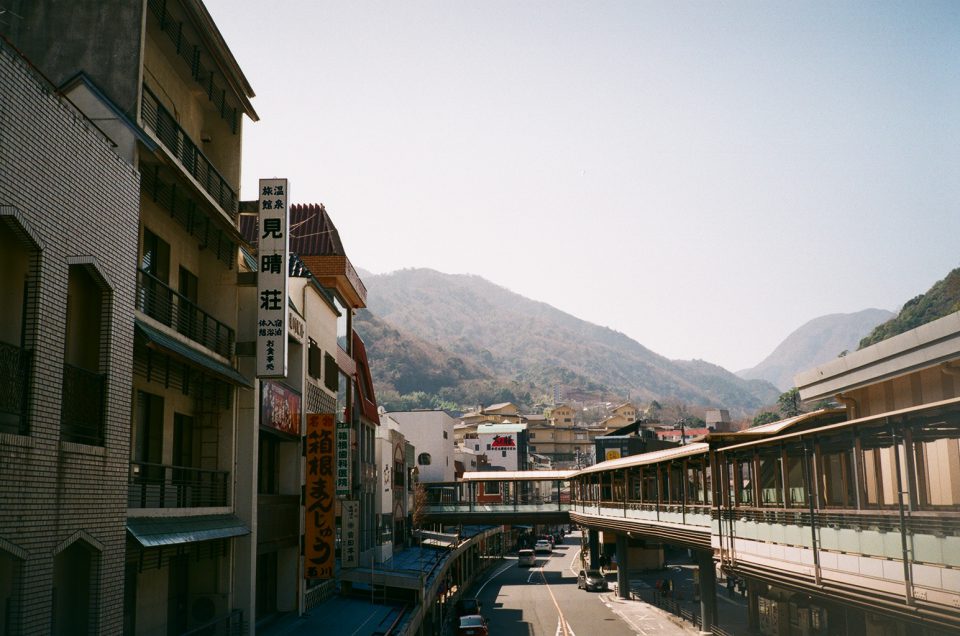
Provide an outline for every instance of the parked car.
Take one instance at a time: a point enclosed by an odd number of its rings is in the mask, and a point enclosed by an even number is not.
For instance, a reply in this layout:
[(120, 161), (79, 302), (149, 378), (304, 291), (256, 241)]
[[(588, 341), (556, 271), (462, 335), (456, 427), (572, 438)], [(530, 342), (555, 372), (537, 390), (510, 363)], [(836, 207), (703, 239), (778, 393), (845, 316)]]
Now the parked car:
[(590, 569), (586, 570), (580, 570), (578, 576), (578, 588), (590, 591), (606, 591), (608, 587), (607, 581), (599, 570), (595, 569)]
[(477, 598), (462, 598), (456, 602), (456, 615), (459, 617), (469, 615), (480, 615), (482, 604)]
[(536, 565), (536, 558), (534, 550), (530, 549), (521, 549), (518, 553), (518, 567), (532, 567)]
[(488, 636), (488, 630), (486, 621), (481, 615), (467, 615), (459, 617), (459, 622), (457, 636)]
[(552, 546), (550, 542), (546, 540), (542, 539), (537, 541), (534, 547), (534, 552), (538, 554), (541, 553), (545, 553), (549, 554), (552, 553)]

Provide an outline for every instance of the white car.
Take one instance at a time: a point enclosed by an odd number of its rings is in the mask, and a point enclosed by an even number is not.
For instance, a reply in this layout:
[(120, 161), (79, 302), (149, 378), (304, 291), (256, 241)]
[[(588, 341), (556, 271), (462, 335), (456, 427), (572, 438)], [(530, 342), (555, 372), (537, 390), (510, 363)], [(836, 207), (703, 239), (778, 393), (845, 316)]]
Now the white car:
[(545, 540), (538, 540), (535, 545), (534, 548), (535, 553), (545, 553), (549, 554), (552, 553), (552, 547), (549, 541)]
[(536, 559), (534, 551), (530, 549), (521, 549), (518, 553), (518, 567), (532, 567), (536, 565)]

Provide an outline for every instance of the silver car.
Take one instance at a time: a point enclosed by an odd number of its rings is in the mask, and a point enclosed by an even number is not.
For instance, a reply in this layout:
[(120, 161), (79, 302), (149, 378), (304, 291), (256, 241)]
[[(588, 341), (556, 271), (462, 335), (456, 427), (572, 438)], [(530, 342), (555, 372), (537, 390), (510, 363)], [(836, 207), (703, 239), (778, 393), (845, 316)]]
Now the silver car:
[(579, 570), (578, 581), (578, 588), (590, 591), (606, 591), (608, 588), (607, 581), (599, 570), (593, 569)]

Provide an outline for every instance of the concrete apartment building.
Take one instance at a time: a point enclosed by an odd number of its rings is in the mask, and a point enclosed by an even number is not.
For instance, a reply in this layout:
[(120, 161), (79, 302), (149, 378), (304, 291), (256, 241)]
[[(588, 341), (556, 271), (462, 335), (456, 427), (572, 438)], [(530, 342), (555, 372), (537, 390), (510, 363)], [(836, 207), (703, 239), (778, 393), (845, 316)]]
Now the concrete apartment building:
[(0, 435), (0, 627), (4, 634), (62, 633), (68, 626), (86, 634), (118, 633), (122, 630), (124, 557), (135, 287), (132, 273), (137, 253), (138, 175), (129, 158), (119, 156), (109, 138), (9, 44), (0, 37), (0, 217)]
[[(36, 226), (68, 233), (76, 271), (68, 299), (51, 292), (42, 297), (43, 314), (64, 312), (86, 323), (83, 339), (92, 346), (74, 345), (67, 362), (86, 372), (106, 372), (105, 403), (117, 419), (116, 442), (108, 427), (100, 436), (87, 418), (72, 423), (71, 441), (98, 465), (49, 487), (47, 499), (56, 503), (60, 515), (84, 520), (64, 541), (54, 523), (35, 533), (48, 538), (82, 577), (32, 567), (41, 586), (53, 584), (54, 592), (23, 595), (40, 607), (53, 598), (54, 608), (21, 608), (20, 633), (178, 633), (205, 623), (244, 624), (234, 593), (235, 539), (251, 532), (236, 512), (237, 397), (253, 384), (236, 370), (238, 311), (237, 263), (240, 240), (237, 222), (243, 116), (256, 120), (250, 87), (202, 3), (196, 0), (130, 0), (59, 2), (40, 0), (19, 5), (2, 27), (7, 37), (102, 130), (133, 175), (117, 175), (86, 157), (92, 150), (74, 151), (62, 138), (48, 137), (71, 155), (73, 164), (96, 172), (82, 179), (45, 168), (43, 189), (62, 193), (60, 205), (44, 205)], [(85, 217), (77, 204), (88, 184), (96, 184), (96, 213)], [(134, 213), (104, 217), (124, 200), (116, 191), (133, 192)], [(95, 484), (93, 500), (72, 500), (64, 495), (83, 483)], [(110, 359), (123, 359), (124, 381), (113, 381)], [(68, 581), (87, 581), (80, 594), (56, 588)], [(85, 618), (58, 618), (84, 605)], [(108, 346), (113, 331), (124, 336), (124, 346)], [(15, 460), (43, 482), (27, 457)], [(109, 510), (122, 500), (124, 524)], [(99, 287), (110, 303), (91, 301)], [(99, 325), (99, 339), (89, 340), (89, 328)], [(110, 519), (114, 524), (108, 537), (99, 529)], [(107, 263), (116, 263), (116, 272), (104, 272)], [(20, 500), (8, 509), (26, 509)]]

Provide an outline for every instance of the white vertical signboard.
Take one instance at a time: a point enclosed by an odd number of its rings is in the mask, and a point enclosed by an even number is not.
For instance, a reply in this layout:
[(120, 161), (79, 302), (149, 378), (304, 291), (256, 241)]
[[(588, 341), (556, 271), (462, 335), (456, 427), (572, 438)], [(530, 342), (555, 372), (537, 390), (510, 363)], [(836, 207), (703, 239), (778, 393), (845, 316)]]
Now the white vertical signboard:
[(359, 530), (359, 501), (355, 500), (344, 500), (342, 504), (341, 564), (343, 568), (354, 568), (358, 566)]
[(287, 332), (289, 223), (288, 212), (288, 179), (260, 179), (259, 184), (259, 239), (257, 357), (257, 376), (261, 378), (281, 378), (287, 376), (287, 354), (286, 350)]

